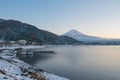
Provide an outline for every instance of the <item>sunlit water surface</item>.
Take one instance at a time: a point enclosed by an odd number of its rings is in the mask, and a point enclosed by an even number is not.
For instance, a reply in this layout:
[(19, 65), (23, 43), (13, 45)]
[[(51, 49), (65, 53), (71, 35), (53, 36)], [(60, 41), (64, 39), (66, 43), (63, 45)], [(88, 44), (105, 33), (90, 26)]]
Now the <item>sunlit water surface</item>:
[(36, 53), (35, 55), (31, 56), (19, 56), (20, 58), (21, 59), (30, 64), (37, 67), (57, 75), (65, 77), (70, 79), (71, 80), (120, 80), (120, 46), (50, 46), (46, 49), (51, 50), (52, 50), (56, 52), (55, 54), (53, 53)]

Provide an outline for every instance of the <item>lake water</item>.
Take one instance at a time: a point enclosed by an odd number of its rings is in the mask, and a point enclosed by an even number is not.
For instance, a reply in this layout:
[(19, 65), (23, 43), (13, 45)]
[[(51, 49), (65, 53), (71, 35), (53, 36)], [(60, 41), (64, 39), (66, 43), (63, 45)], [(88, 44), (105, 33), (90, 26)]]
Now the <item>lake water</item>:
[(32, 56), (20, 56), (20, 60), (21, 59), (28, 63), (32, 65), (40, 68), (47, 71), (48, 72), (50, 72), (54, 74), (68, 78), (71, 80), (120, 80), (120, 46), (51, 46), (47, 48), (56, 52), (55, 54), (49, 53), (38, 53)]

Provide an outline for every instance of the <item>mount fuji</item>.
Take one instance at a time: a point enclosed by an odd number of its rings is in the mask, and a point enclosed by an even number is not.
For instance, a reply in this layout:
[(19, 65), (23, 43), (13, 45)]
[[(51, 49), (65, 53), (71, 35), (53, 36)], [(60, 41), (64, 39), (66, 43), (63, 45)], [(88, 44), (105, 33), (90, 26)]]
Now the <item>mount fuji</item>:
[(107, 40), (104, 38), (94, 36), (90, 36), (82, 33), (76, 30), (73, 29), (63, 34), (65, 36), (67, 36), (75, 39), (79, 41), (88, 42), (96, 42), (104, 40)]
[(91, 44), (89, 45), (93, 44), (94, 46), (94, 44), (107, 45), (120, 45), (120, 39), (117, 39), (105, 38), (93, 36), (90, 36), (82, 33), (74, 29), (71, 30), (63, 34), (63, 36), (65, 36), (73, 38), (84, 43), (85, 44)]

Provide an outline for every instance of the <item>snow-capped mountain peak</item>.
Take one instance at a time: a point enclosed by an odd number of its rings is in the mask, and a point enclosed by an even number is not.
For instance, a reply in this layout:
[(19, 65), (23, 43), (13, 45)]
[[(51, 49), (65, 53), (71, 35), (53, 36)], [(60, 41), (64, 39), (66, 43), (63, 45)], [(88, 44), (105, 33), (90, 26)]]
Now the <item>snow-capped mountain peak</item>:
[(71, 37), (72, 36), (79, 36), (77, 35), (82, 36), (88, 36), (74, 29), (73, 29), (69, 31), (63, 34), (63, 35)]
[(85, 41), (89, 42), (90, 41), (91, 42), (101, 40), (101, 38), (100, 37), (90, 36), (82, 33), (74, 29), (71, 30), (63, 34), (63, 36), (67, 36), (75, 39), (79, 41)]

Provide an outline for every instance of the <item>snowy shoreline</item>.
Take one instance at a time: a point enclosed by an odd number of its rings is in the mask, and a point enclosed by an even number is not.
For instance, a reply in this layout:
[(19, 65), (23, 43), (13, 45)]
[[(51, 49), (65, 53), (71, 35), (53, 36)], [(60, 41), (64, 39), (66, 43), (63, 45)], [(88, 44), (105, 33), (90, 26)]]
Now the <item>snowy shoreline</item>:
[[(11, 49), (9, 47), (9, 50), (6, 50), (0, 53), (0, 80), (70, 80), (68, 79), (54, 75), (55, 74), (48, 73), (43, 70), (39, 69), (35, 67), (31, 66), (28, 64), (20, 60), (16, 57), (16, 53), (14, 53), (14, 51), (12, 49), (16, 49), (11, 47)], [(30, 46), (29, 48), (31, 48)], [(38, 48), (37, 46), (36, 48)], [(33, 49), (33, 46), (32, 47)]]
[(7, 46), (9, 47), (2, 46), (4, 47), (0, 47), (0, 50), (5, 49), (12, 49), (12, 50), (21, 48), (26, 49), (33, 49), (40, 48), (44, 48), (44, 46), (37, 46), (29, 45), (27, 46), (13, 46), (11, 47)]

